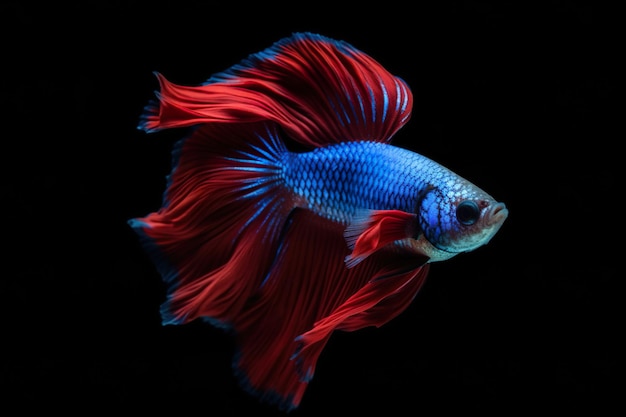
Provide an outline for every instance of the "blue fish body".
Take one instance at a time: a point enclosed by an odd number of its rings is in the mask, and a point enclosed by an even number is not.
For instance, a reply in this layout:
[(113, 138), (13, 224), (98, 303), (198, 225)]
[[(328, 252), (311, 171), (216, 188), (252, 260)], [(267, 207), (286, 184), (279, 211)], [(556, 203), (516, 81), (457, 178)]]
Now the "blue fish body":
[[(354, 141), (335, 144), (300, 153), (289, 152), (274, 134), (265, 144), (277, 147), (271, 152), (276, 160), (261, 160), (263, 169), (272, 169), (292, 195), (294, 206), (306, 209), (320, 216), (343, 225), (353, 225), (359, 222), (358, 217), (371, 211), (394, 210), (421, 215), (421, 225), (414, 225), (414, 238), (424, 232), (428, 249), (422, 244), (418, 251), (429, 258), (429, 262), (448, 259), (458, 253), (472, 250), (486, 243), (485, 238), (487, 231), (493, 235), (508, 213), (505, 206), (471, 183), (444, 166), (418, 153), (386, 143), (367, 141)], [(494, 211), (500, 215), (493, 222), (498, 226), (492, 229), (481, 226), (483, 233), (462, 242), (455, 242), (454, 236), (463, 235), (468, 226), (457, 221), (456, 207), (463, 201), (477, 201), (483, 208), (477, 207), (476, 215), (478, 220), (480, 211), (491, 204)]]
[(347, 142), (316, 149), (307, 153), (290, 154), (285, 162), (284, 175), (286, 185), (295, 193), (306, 201), (305, 208), (334, 221), (348, 224), (357, 213), (365, 209), (376, 210), (400, 210), (411, 212), (415, 210), (418, 195), (427, 185), (429, 160), (416, 153), (390, 145), (377, 142)]

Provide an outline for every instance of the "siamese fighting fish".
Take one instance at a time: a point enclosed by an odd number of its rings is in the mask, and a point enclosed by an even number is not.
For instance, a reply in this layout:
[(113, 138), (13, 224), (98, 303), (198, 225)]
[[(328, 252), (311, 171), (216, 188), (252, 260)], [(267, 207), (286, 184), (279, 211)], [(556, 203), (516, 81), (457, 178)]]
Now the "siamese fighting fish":
[(171, 172), (167, 176), (162, 205), (149, 215), (128, 220), (164, 282), (166, 291), (160, 310), (163, 325), (183, 325), (198, 319), (223, 329), (234, 338), (233, 369), (243, 389), (260, 400), (286, 411), (297, 409), (314, 374), (318, 358), (334, 331), (352, 332), (369, 326), (382, 326), (407, 309), (424, 283), (431, 264), (483, 246), (498, 232), (508, 215), (506, 205), (447, 168), (421, 154), (392, 144), (393, 136), (410, 120), (414, 96), (405, 80), (391, 74), (373, 58), (348, 43), (312, 33), (294, 33), (195, 86), (176, 85), (155, 71), (160, 88), (141, 114), (138, 129), (151, 133), (173, 128), (184, 128), (180, 139), (173, 144)]

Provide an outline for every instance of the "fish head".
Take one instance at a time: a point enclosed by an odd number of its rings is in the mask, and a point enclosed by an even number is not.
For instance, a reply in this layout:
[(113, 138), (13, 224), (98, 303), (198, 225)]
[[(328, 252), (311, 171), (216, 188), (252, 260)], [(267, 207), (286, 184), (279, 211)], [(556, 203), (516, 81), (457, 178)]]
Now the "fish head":
[(448, 181), (443, 187), (430, 186), (418, 202), (417, 212), (421, 236), (432, 247), (423, 251), (433, 260), (446, 259), (459, 253), (471, 251), (488, 243), (499, 230), (508, 216), (508, 211), (504, 203), (498, 201), (470, 182), (461, 178), (457, 178), (453, 181)]

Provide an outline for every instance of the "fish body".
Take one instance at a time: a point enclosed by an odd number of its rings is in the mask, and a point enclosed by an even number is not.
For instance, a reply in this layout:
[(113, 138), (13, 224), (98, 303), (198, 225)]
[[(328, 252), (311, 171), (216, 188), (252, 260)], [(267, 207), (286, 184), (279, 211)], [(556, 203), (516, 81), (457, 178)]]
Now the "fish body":
[(290, 154), (285, 165), (285, 182), (289, 189), (305, 201), (303, 207), (334, 221), (349, 224), (358, 211), (365, 209), (414, 211), (419, 193), (428, 185), (428, 160), (419, 154), (387, 144), (376, 142), (347, 142), (317, 149), (307, 153)]
[(160, 309), (164, 324), (180, 325), (198, 319), (231, 331), (239, 346), (232, 364), (242, 386), (252, 394), (283, 409), (298, 408), (321, 352), (334, 330), (353, 331), (369, 326), (381, 326), (406, 309), (422, 286), (432, 262), (445, 260), (488, 243), (509, 215), (505, 205), (457, 174), (423, 155), (390, 144), (392, 136), (411, 118), (412, 93), (403, 80), (387, 72), (379, 63), (347, 43), (308, 33), (295, 33), (195, 87), (174, 85), (157, 73), (161, 88), (142, 116), (139, 128), (148, 132), (175, 127), (189, 127), (191, 133), (174, 145), (173, 164), (160, 210), (129, 221), (167, 284), (167, 296)]

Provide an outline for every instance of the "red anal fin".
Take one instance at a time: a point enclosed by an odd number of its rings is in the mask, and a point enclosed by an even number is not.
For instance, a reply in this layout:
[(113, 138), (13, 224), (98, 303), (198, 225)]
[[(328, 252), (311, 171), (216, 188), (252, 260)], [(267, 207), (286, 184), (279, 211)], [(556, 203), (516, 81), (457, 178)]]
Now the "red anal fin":
[(397, 315), (407, 307), (421, 286), (428, 270), (425, 259), (406, 252), (378, 251), (353, 268), (347, 268), (344, 259), (349, 250), (345, 245), (342, 226), (303, 210), (298, 209), (293, 212), (273, 265), (260, 291), (252, 296), (249, 303), (234, 322), (239, 351), (234, 365), (242, 383), (249, 392), (265, 401), (278, 404), (281, 408), (289, 410), (297, 408), (314, 373), (318, 358), (334, 330), (352, 331), (369, 326), (379, 326)]
[(296, 209), (291, 215), (277, 255), (263, 285), (234, 323), (239, 350), (234, 364), (241, 383), (248, 392), (266, 402), (273, 403), (286, 410), (292, 410), (299, 406), (312, 374), (304, 375), (299, 363), (291, 360), (297, 348), (296, 338), (311, 328), (316, 321), (330, 313), (333, 309), (361, 287), (370, 276), (346, 268), (343, 259), (348, 251), (342, 236), (343, 227), (306, 210)]
[(355, 266), (376, 251), (392, 242), (414, 236), (417, 225), (416, 222), (416, 215), (398, 210), (371, 210), (363, 213), (355, 217), (344, 233), (348, 246), (353, 252), (345, 258), (346, 264), (350, 269)]

